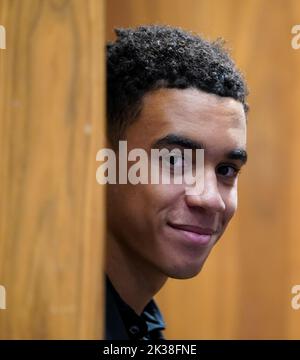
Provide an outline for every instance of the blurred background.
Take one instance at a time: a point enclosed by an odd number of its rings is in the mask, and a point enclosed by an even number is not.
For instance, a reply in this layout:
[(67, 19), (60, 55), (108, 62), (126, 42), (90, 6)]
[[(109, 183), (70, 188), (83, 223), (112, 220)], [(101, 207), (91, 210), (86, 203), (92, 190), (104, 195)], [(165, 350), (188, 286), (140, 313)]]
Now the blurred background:
[(248, 140), (249, 161), (240, 178), (238, 211), (226, 234), (214, 249), (200, 274), (191, 280), (170, 280), (156, 298), (167, 323), (166, 338), (174, 339), (300, 339), (300, 312), (291, 308), (291, 288), (300, 282), (300, 171), (297, 166), (300, 161), (300, 51), (292, 48), (292, 27), (300, 22), (300, 2), (295, 0), (70, 0), (0, 0), (0, 24), (5, 26), (7, 34), (7, 50), (0, 50), (0, 152), (1, 156), (0, 199), (1, 218), (0, 247), (0, 284), (7, 288), (7, 310), (0, 310), (0, 338), (100, 338), (102, 331), (102, 308), (103, 295), (101, 269), (103, 256), (105, 213), (103, 190), (95, 181), (96, 151), (102, 146), (105, 128), (104, 95), (104, 42), (115, 39), (113, 29), (117, 27), (133, 27), (143, 24), (169, 24), (199, 33), (210, 39), (224, 38), (237, 64), (246, 77), (250, 91), (249, 101)]

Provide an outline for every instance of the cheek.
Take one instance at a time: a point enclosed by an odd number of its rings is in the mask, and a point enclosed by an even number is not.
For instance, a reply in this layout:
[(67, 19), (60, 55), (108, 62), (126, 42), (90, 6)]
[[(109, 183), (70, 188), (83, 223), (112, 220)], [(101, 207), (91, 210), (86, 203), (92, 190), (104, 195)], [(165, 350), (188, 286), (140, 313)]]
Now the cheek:
[(184, 197), (185, 192), (185, 188), (183, 185), (171, 184), (160, 184), (158, 185), (152, 185), (152, 201), (154, 201), (156, 205), (157, 210), (161, 210), (175, 206), (174, 205), (174, 203), (177, 203), (179, 198)]
[(224, 215), (225, 219), (225, 224), (227, 224), (231, 219), (236, 211), (237, 207), (237, 201), (238, 203), (237, 196), (237, 188), (235, 187), (233, 188), (231, 188), (230, 191), (229, 191), (225, 193), (223, 198), (226, 206), (225, 214)]
[(107, 191), (107, 197), (108, 219), (116, 225), (116, 223), (125, 222), (128, 226), (130, 222), (134, 222), (136, 226), (144, 226), (149, 227), (155, 223), (163, 221), (169, 209), (173, 207), (174, 203), (178, 202), (178, 198), (183, 194), (185, 189), (182, 185), (166, 184), (145, 184), (131, 185), (109, 185)]

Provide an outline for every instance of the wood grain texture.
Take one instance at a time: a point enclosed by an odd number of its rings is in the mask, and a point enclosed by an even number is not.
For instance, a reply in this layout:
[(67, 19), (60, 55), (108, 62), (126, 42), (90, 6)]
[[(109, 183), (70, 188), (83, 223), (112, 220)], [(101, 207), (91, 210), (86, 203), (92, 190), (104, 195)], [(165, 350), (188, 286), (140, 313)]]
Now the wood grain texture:
[(103, 320), (102, 267), (104, 224), (104, 199), (103, 190), (95, 180), (96, 164), (95, 157), (98, 149), (103, 146), (104, 122), (104, 2), (96, 0), (0, 0), (0, 24), (5, 25), (7, 36), (7, 49), (0, 52), (0, 150), (1, 156), (0, 199), (1, 218), (0, 241), (0, 284), (5, 285), (7, 296), (7, 310), (0, 311), (0, 338), (13, 339), (98, 339), (102, 338)]
[(221, 36), (227, 40), (233, 56), (247, 78), (251, 94), (249, 100), (251, 108), (249, 116), (248, 137), (249, 162), (240, 179), (239, 206), (238, 212), (225, 235), (211, 254), (201, 274), (193, 279), (184, 281), (170, 280), (157, 298), (165, 316), (168, 327), (166, 334), (169, 339), (230, 338), (236, 339), (249, 338), (300, 338), (300, 312), (291, 308), (291, 287), (300, 283), (300, 230), (299, 213), (300, 193), (299, 189), (300, 173), (298, 165), (300, 157), (300, 101), (300, 50), (293, 50), (291, 46), (291, 27), (300, 23), (300, 3), (296, 0), (275, 0), (271, 1), (257, 0), (125, 0), (110, 0), (107, 4), (107, 39), (114, 39), (112, 28), (154, 23), (174, 25), (200, 33), (211, 39)]

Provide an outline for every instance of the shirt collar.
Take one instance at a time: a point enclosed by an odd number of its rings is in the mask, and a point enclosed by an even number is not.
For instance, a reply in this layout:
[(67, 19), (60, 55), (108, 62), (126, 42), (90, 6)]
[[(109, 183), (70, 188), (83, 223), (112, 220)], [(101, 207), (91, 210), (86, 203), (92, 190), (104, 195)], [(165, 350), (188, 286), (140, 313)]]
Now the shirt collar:
[(158, 307), (153, 299), (151, 299), (144, 309), (141, 315), (138, 315), (120, 296), (112, 284), (106, 273), (106, 283), (107, 291), (110, 291), (112, 293), (121, 316), (127, 331), (131, 339), (149, 339), (150, 333), (157, 332), (158, 335), (160, 331), (165, 329), (165, 323), (162, 315)]

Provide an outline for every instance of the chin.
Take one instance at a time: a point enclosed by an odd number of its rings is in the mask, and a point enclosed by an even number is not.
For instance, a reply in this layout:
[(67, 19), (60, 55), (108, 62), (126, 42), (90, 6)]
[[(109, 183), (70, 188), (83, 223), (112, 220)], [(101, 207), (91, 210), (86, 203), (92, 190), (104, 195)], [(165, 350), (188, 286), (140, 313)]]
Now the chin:
[(195, 265), (190, 264), (183, 266), (177, 266), (172, 269), (168, 269), (170, 270), (166, 273), (168, 277), (176, 279), (189, 279), (194, 277), (200, 273), (203, 267), (204, 263), (203, 261), (199, 266), (199, 264)]

